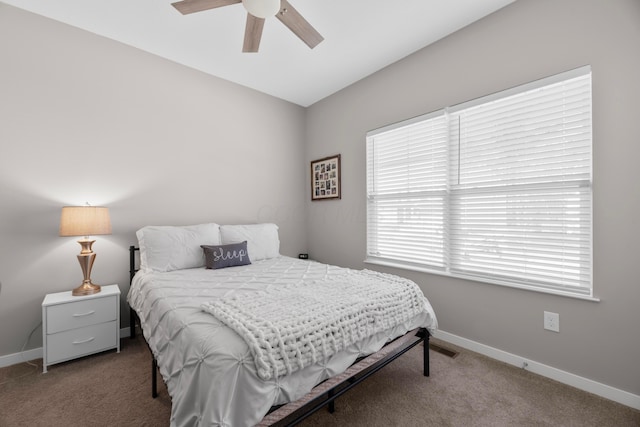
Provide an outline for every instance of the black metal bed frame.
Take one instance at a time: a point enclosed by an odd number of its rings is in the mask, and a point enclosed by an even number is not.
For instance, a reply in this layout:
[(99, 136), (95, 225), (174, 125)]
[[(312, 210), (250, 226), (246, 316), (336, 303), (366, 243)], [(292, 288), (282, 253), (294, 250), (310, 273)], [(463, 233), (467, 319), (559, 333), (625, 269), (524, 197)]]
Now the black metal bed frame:
[[(429, 356), (429, 344), (430, 334), (426, 328), (418, 328), (386, 344), (378, 353), (356, 360), (354, 364), (343, 373), (316, 386), (304, 397), (311, 396), (308, 402), (298, 407), (295, 402), (279, 406), (272, 407), (260, 426), (294, 426), (326, 405), (330, 413), (335, 412), (335, 400), (351, 389), (417, 345), (423, 342), (423, 374), (426, 378), (430, 375)], [(152, 397), (157, 398), (157, 374), (158, 366), (155, 356), (152, 352)], [(140, 248), (130, 245), (130, 285), (137, 270), (135, 266), (135, 253)], [(136, 320), (140, 320), (134, 309), (130, 307), (130, 338), (135, 338), (136, 334), (135, 328)]]
[[(151, 369), (152, 377), (152, 398), (156, 398), (158, 396), (157, 387), (157, 361), (150, 347), (148, 347), (152, 357), (152, 365)], [(135, 252), (139, 251), (139, 247), (132, 246), (129, 247), (129, 260), (130, 268), (129, 272), (130, 286), (135, 275), (138, 270), (135, 267)], [(130, 339), (134, 339), (136, 336), (136, 328), (135, 330), (136, 320), (140, 323), (137, 312), (130, 306), (129, 308), (130, 316)]]

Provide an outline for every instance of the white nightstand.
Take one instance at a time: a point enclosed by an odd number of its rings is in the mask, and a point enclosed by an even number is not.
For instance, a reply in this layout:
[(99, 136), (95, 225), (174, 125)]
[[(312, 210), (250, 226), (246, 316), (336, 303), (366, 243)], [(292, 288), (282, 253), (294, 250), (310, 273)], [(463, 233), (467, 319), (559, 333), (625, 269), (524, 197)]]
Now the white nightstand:
[(42, 303), (43, 339), (43, 373), (47, 373), (47, 366), (54, 364), (110, 349), (115, 348), (120, 352), (120, 290), (118, 285), (101, 286), (101, 292), (92, 295), (82, 296), (72, 296), (71, 291), (47, 294)]

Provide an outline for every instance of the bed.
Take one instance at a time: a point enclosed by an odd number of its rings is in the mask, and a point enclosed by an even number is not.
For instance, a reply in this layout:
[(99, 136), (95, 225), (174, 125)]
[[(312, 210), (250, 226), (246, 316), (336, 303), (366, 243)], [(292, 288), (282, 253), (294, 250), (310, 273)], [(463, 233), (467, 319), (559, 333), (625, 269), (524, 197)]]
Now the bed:
[[(210, 425), (223, 426), (284, 425), (294, 424), (316, 410), (327, 405), (332, 409), (335, 398), (429, 336), (438, 327), (433, 309), (416, 284), (400, 277), (367, 270), (354, 270), (280, 255), (278, 231), (276, 224), (220, 225), (211, 223), (185, 227), (147, 226), (137, 232), (140, 260), (127, 297), (133, 314), (137, 318), (172, 401), (171, 426)], [(428, 350), (425, 344), (425, 372), (428, 376)], [(357, 315), (346, 310), (359, 306)], [(371, 301), (362, 299), (362, 294), (371, 295)]]

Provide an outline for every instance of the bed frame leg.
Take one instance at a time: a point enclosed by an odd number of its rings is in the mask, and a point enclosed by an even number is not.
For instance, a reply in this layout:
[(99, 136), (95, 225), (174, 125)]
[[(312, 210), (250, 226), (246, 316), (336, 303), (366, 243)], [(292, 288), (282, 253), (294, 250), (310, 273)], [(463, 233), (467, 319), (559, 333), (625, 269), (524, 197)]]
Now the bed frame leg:
[(132, 307), (131, 309), (130, 307), (130, 337), (131, 339), (135, 338), (136, 334), (135, 324), (136, 318), (136, 314)]
[[(328, 403), (328, 409), (329, 413), (333, 414), (335, 411), (335, 402), (336, 401), (332, 400)], [(329, 398), (333, 397), (334, 394), (334, 390), (332, 389), (331, 388), (328, 392), (328, 396)]]
[(425, 332), (424, 330), (425, 336), (423, 344), (423, 375), (427, 377), (430, 375), (429, 350), (429, 344), (430, 336), (429, 332), (425, 330)]
[(155, 358), (152, 358), (152, 398), (156, 398), (158, 396), (157, 387), (157, 362)]

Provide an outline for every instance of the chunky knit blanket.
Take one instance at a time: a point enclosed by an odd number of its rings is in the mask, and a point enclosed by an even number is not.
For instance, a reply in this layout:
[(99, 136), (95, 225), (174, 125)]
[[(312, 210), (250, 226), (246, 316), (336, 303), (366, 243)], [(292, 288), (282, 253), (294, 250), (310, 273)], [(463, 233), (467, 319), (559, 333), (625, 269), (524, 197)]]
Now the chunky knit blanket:
[(346, 270), (347, 272), (336, 277), (328, 276), (322, 280), (311, 280), (294, 285), (273, 286), (265, 291), (247, 293), (204, 303), (201, 308), (214, 316), (238, 333), (248, 344), (254, 358), (258, 376), (265, 380), (292, 373), (305, 367), (325, 360), (350, 345), (377, 333), (389, 329), (414, 317), (426, 309), (424, 294), (414, 282), (395, 276), (367, 270)]

